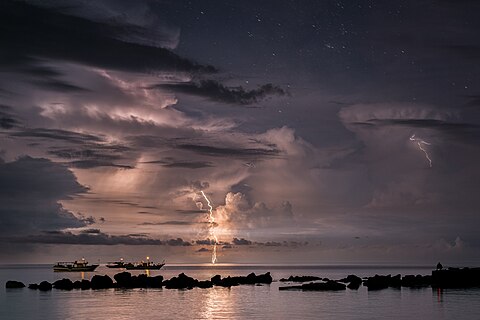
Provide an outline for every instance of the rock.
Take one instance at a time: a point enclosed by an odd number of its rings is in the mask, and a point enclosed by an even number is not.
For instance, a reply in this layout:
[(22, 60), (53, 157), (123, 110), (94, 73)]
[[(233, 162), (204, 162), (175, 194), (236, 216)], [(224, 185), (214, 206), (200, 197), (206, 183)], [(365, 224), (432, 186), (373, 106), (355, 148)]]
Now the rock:
[(147, 286), (150, 288), (162, 288), (163, 278), (163, 276), (159, 275), (154, 277), (149, 277), (147, 280)]
[(222, 279), (219, 275), (214, 276), (211, 280), (212, 284), (219, 286), (228, 287), (248, 284), (253, 285), (258, 283), (265, 284), (270, 284), (273, 280), (269, 272), (256, 276), (255, 273), (251, 273), (245, 277), (243, 276), (227, 277)]
[(63, 290), (72, 290), (73, 288), (73, 284), (71, 280), (69, 279), (63, 278), (65, 279), (58, 280), (53, 283), (53, 288)]
[(390, 275), (376, 275), (373, 277), (369, 277), (365, 280), (364, 281), (364, 285), (368, 287), (368, 290), (378, 290), (385, 289), (389, 287), (396, 287), (396, 288), (400, 287), (401, 283), (401, 276), (397, 275), (393, 277)]
[(38, 290), (39, 288), (38, 284), (34, 283), (33, 284), (29, 284), (28, 287), (29, 289)]
[(86, 280), (82, 280), (81, 283), (81, 290), (86, 290), (91, 289), (91, 285), (90, 281)]
[(207, 280), (203, 281), (199, 281), (197, 286), (199, 287), (197, 288), (211, 288), (213, 287), (213, 283), (211, 281)]
[(211, 281), (213, 285), (219, 285), (221, 283), (221, 279), (222, 280), (220, 275), (215, 275), (215, 276), (211, 278)]
[(348, 275), (347, 277), (339, 280), (337, 282), (348, 283), (347, 288), (354, 290), (360, 289), (359, 288), (362, 283), (362, 279), (359, 277), (355, 275)]
[(432, 281), (432, 277), (429, 275), (424, 276), (420, 275), (406, 275), (402, 277), (401, 284), (404, 287), (416, 288), (422, 287), (426, 287), (430, 286)]
[(41, 291), (48, 291), (52, 290), (52, 284), (46, 281), (42, 281), (38, 286), (38, 289)]
[(5, 288), (10, 289), (16, 289), (25, 288), (25, 284), (23, 282), (12, 280), (10, 280), (5, 283)]
[(76, 289), (81, 289), (82, 284), (80, 280), (76, 280), (78, 281), (73, 282), (73, 288)]
[(437, 288), (461, 288), (480, 287), (480, 268), (449, 268), (445, 269), (432, 271), (432, 287)]
[(132, 288), (133, 286), (131, 273), (129, 272), (122, 272), (114, 275), (114, 278), (117, 284), (117, 287), (122, 288)]
[(106, 275), (102, 276), (98, 275), (94, 275), (90, 283), (91, 287), (91, 289), (105, 289), (112, 288), (113, 286), (113, 281), (110, 277)]
[(17, 281), (10, 280), (6, 282), (5, 287), (10, 289), (17, 288), (24, 288), (25, 286), (25, 284), (21, 282)]
[(299, 286), (281, 287), (280, 286), (279, 290), (292, 290), (313, 291), (330, 291), (345, 290), (346, 288), (347, 287), (343, 284), (332, 280), (330, 280), (326, 282), (313, 282)]
[(176, 277), (174, 277), (168, 280), (163, 281), (163, 285), (168, 289), (191, 289), (197, 286), (199, 281), (186, 275), (183, 272)]
[(281, 280), (278, 281), (285, 282), (304, 282), (311, 281), (322, 280), (322, 278), (314, 276), (289, 276), (291, 277), (279, 279)]

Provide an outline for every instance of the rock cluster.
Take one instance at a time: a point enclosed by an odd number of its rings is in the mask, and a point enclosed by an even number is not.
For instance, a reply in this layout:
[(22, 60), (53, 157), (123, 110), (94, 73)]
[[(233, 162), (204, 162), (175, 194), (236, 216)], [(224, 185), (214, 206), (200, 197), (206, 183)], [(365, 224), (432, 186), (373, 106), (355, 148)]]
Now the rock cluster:
[(299, 285), (301, 286), (296, 286), (280, 287), (279, 290), (292, 290), (313, 291), (330, 291), (345, 290), (346, 286), (343, 284), (339, 282), (331, 280), (329, 280), (325, 282), (312, 282), (307, 284)]
[(311, 276), (289, 276), (291, 277), (279, 279), (281, 280), (278, 281), (285, 282), (302, 282), (313, 281), (322, 280), (322, 278), (321, 277)]

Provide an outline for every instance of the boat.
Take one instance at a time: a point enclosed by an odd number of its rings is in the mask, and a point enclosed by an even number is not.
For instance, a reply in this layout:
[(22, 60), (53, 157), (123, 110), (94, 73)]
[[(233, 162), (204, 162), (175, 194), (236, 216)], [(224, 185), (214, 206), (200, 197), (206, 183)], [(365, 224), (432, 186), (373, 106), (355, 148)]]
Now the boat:
[(106, 267), (111, 268), (125, 268), (125, 264), (126, 265), (129, 263), (125, 263), (122, 257), (120, 260), (121, 261), (110, 262), (106, 264)]
[(161, 263), (155, 263), (150, 261), (148, 256), (146, 261), (142, 261), (138, 263), (128, 263), (124, 264), (124, 268), (128, 270), (158, 270), (162, 268), (165, 264), (165, 260)]
[(84, 272), (93, 271), (100, 265), (96, 264), (88, 264), (88, 262), (83, 258), (79, 261), (77, 260), (73, 262), (57, 262), (53, 267), (54, 272)]

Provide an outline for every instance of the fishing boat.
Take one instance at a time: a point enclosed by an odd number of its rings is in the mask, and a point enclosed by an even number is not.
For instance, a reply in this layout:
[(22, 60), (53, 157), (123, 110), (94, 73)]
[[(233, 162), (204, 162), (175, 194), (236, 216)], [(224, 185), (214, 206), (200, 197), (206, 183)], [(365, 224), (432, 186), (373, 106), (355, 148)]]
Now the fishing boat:
[(107, 265), (106, 263), (106, 267), (111, 268), (125, 268), (126, 265), (129, 264), (124, 262), (123, 258), (121, 258), (120, 261), (110, 262)]
[(158, 270), (162, 268), (165, 264), (165, 260), (161, 263), (155, 263), (150, 261), (148, 256), (146, 261), (142, 261), (138, 263), (128, 263), (124, 264), (124, 267), (128, 270)]
[(54, 272), (84, 272), (93, 271), (100, 265), (96, 264), (88, 264), (88, 262), (83, 258), (79, 261), (77, 260), (73, 262), (57, 262), (53, 267)]

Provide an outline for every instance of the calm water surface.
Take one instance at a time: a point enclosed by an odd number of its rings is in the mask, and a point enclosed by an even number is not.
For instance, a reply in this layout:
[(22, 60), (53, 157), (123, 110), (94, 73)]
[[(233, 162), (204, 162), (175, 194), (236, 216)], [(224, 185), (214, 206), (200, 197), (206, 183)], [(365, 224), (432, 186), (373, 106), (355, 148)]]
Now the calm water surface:
[[(436, 291), (430, 288), (418, 289), (391, 289), (369, 292), (362, 286), (358, 291), (320, 292), (279, 291), (278, 287), (286, 284), (275, 281), (270, 285), (221, 288), (183, 290), (147, 289), (119, 290), (121, 289), (58, 291), (43, 292), (26, 289), (5, 289), (5, 281), (10, 280), (18, 280), (27, 284), (46, 280), (52, 282), (65, 276), (75, 281), (82, 278), (89, 279), (95, 274), (107, 274), (111, 276), (121, 271), (100, 266), (94, 273), (54, 273), (49, 265), (0, 265), (0, 319), (100, 319), (104, 320), (135, 319), (337, 319), (480, 319), (480, 289)], [(430, 274), (432, 268), (412, 267), (320, 266), (243, 266), (239, 265), (203, 266), (169, 265), (165, 269), (149, 272), (152, 276), (160, 274), (167, 278), (177, 275), (182, 272), (200, 280), (207, 280), (217, 273), (223, 276), (246, 275), (251, 272), (260, 273), (270, 271), (275, 280), (292, 275), (313, 275), (337, 279), (353, 274), (360, 276), (370, 276), (376, 274)], [(137, 274), (143, 271), (132, 271)]]

